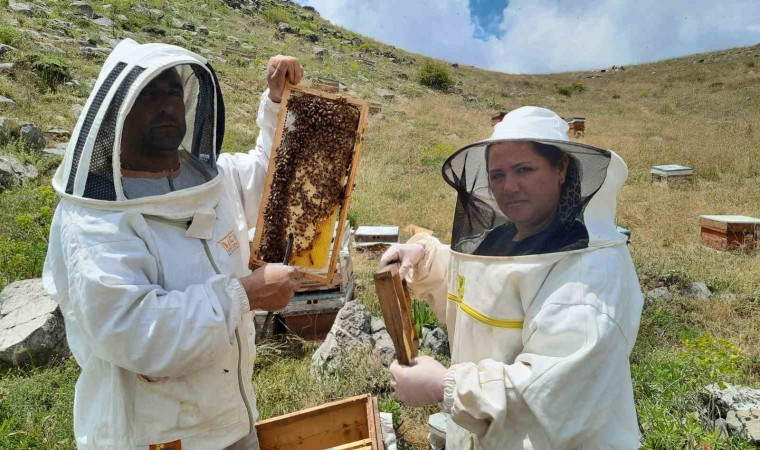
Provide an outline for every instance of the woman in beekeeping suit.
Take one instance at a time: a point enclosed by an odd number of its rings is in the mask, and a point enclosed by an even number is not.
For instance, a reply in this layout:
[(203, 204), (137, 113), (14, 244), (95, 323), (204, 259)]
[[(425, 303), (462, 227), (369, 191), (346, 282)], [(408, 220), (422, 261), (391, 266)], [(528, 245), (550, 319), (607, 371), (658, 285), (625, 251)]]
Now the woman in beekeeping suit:
[(567, 123), (550, 110), (525, 106), (507, 114), (488, 140), (469, 145), (453, 154), (443, 165), (443, 177), (458, 193), (451, 246), (444, 245), (429, 234), (415, 235), (408, 243), (392, 246), (381, 258), (381, 266), (398, 261), (416, 296), (426, 301), (448, 328), (452, 366), (446, 368), (430, 357), (419, 356), (411, 366), (391, 365), (392, 383), (400, 400), (411, 407), (438, 403), (448, 415), (447, 449), (633, 449), (638, 447), (638, 428), (628, 359), (636, 338), (643, 301), (635, 269), (626, 246), (626, 237), (618, 233), (615, 226), (616, 196), (628, 173), (624, 162), (616, 153), (567, 140)]

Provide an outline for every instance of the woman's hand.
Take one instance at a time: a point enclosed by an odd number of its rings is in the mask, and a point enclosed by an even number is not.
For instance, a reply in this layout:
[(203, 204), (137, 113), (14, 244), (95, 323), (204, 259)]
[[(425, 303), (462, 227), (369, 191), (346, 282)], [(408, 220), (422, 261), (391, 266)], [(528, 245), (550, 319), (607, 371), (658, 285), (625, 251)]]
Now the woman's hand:
[(447, 369), (440, 363), (430, 356), (419, 356), (413, 360), (411, 366), (401, 366), (396, 360), (390, 365), (391, 385), (400, 401), (408, 406), (423, 406), (440, 403), (444, 398), (443, 382)]
[(412, 268), (423, 259), (425, 252), (425, 248), (420, 244), (394, 244), (383, 254), (380, 260), (380, 269), (394, 263), (400, 263), (399, 274), (402, 278), (405, 277), (409, 270)]
[(300, 274), (294, 267), (281, 264), (266, 264), (249, 275), (239, 279), (248, 297), (251, 310), (258, 309), (273, 311), (281, 310), (287, 305), (300, 284)]
[(278, 103), (282, 100), (282, 95), (287, 81), (294, 85), (298, 84), (303, 76), (303, 69), (298, 59), (290, 56), (277, 55), (269, 59), (267, 66), (267, 79), (269, 90), (269, 97), (273, 102)]

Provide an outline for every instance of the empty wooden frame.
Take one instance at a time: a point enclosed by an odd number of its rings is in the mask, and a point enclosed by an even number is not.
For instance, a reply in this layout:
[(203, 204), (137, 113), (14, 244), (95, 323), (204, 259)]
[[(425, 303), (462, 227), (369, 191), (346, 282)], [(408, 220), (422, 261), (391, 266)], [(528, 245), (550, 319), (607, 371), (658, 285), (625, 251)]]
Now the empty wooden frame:
[(413, 325), (411, 309), (411, 297), (405, 280), (401, 278), (398, 272), (398, 264), (392, 264), (378, 271), (374, 275), (376, 290), (387, 330), (393, 342), (397, 358), (400, 364), (407, 365), (418, 355), (419, 339)]
[(256, 429), (261, 450), (290, 450), (343, 449), (382, 450), (384, 446), (382, 436), (377, 398), (369, 395), (361, 395), (269, 419), (256, 423)]
[[(329, 228), (332, 232), (329, 248), (326, 265), (322, 267), (309, 267), (298, 262), (296, 256), (288, 262), (301, 269), (305, 278), (325, 284), (331, 284), (335, 275), (341, 246), (346, 228), (347, 218), (361, 151), (368, 114), (368, 103), (363, 100), (336, 94), (331, 94), (287, 84), (283, 94), (273, 145), (272, 155), (266, 178), (262, 200), (251, 249), (250, 268), (254, 269), (268, 262), (283, 262), (281, 261), (265, 261), (261, 251), (262, 238), (268, 225), (265, 217), (276, 178), (275, 172), (286, 129), (290, 130), (295, 120), (289, 110), (289, 104), (295, 96), (311, 96), (352, 105), (358, 109), (359, 116), (350, 163), (346, 172), (326, 173), (325, 176), (335, 176), (343, 185), (342, 199), (338, 202), (338, 208), (333, 226)], [(322, 133), (329, 134), (331, 130), (329, 117), (323, 123), (309, 131), (315, 135)], [(293, 189), (300, 189), (299, 195), (312, 196), (315, 188), (300, 184)], [(293, 208), (287, 211), (293, 215), (306, 214)], [(307, 233), (303, 233), (300, 238), (308, 240)], [(323, 232), (328, 229), (325, 225), (320, 227)], [(294, 178), (285, 182), (297, 182)], [(314, 230), (319, 224), (313, 223)], [(296, 242), (300, 236), (296, 235)]]

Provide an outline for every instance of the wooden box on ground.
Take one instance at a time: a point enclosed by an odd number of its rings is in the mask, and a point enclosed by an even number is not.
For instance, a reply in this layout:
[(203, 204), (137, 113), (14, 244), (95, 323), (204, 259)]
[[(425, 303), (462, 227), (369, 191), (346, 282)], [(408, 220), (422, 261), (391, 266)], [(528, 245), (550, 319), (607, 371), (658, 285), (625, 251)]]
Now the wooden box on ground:
[(384, 447), (382, 437), (377, 399), (369, 395), (363, 395), (330, 403), (258, 422), (256, 428), (261, 450), (309, 450), (342, 449), (382, 450)]
[(287, 84), (281, 101), (280, 112), (274, 138), (271, 162), (269, 166), (251, 250), (250, 268), (254, 269), (268, 262), (281, 263), (286, 252), (288, 237), (293, 236), (293, 251), (288, 263), (302, 270), (304, 277), (325, 284), (331, 284), (335, 276), (361, 150), (368, 111), (367, 101), (297, 87)]
[(665, 185), (678, 184), (683, 184), (692, 183), (693, 181), (694, 172), (692, 168), (680, 165), (659, 165), (657, 166), (652, 166), (650, 170), (651, 178), (652, 182)]
[(760, 250), (760, 219), (751, 217), (736, 215), (700, 215), (700, 235), (702, 244), (722, 251), (745, 251), (750, 252)]
[(419, 348), (419, 339), (413, 326), (411, 310), (411, 297), (405, 282), (398, 273), (398, 264), (392, 264), (380, 270), (374, 274), (374, 279), (378, 297), (387, 330), (393, 342), (396, 355), (399, 362), (404, 365), (409, 365), (411, 360), (417, 356)]
[(574, 117), (567, 120), (569, 127), (569, 131), (568, 129), (569, 136), (576, 137), (581, 137), (585, 136), (585, 123), (586, 119), (583, 117)]

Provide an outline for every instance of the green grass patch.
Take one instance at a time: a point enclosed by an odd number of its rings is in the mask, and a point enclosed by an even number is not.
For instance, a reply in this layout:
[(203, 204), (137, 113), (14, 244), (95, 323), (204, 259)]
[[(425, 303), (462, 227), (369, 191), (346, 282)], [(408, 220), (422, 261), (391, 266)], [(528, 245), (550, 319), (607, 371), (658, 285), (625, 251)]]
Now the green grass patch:
[(435, 144), (434, 146), (426, 148), (421, 151), (420, 161), (423, 165), (430, 166), (440, 167), (443, 163), (454, 151), (454, 147), (442, 145), (443, 144)]
[(3, 26), (0, 29), (0, 43), (3, 44), (18, 48), (20, 47), (23, 41), (23, 34), (16, 29), (11, 27)]

